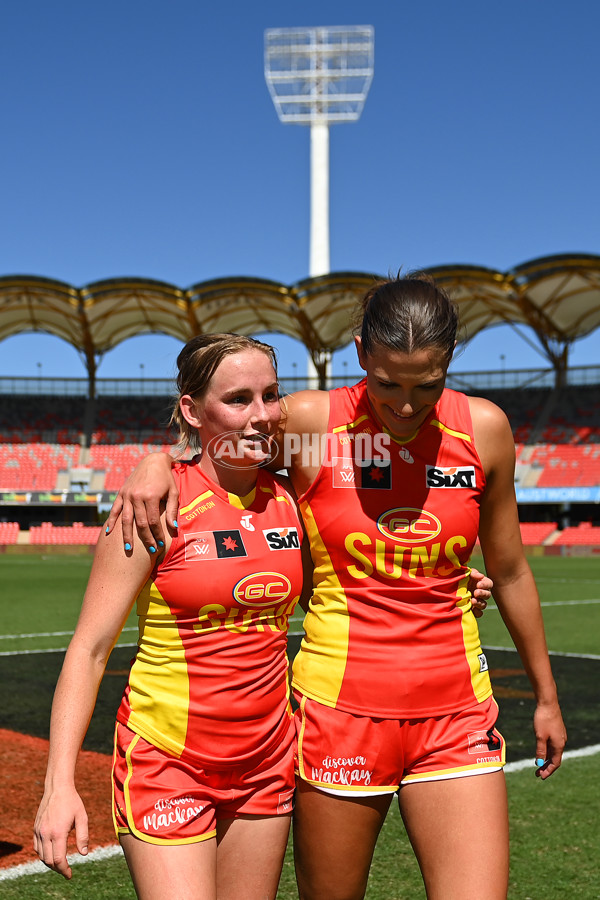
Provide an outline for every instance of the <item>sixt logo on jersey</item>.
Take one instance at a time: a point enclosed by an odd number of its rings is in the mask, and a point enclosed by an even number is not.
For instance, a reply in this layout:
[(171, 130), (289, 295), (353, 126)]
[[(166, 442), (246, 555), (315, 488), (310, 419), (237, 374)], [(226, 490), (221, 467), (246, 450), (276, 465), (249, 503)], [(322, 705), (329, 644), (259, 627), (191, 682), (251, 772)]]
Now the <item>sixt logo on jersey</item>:
[(426, 467), (426, 483), (427, 487), (436, 488), (473, 488), (476, 486), (475, 477), (475, 470), (474, 466), (453, 467), (438, 467), (430, 465)]
[(299, 549), (300, 543), (297, 527), (283, 527), (263, 530), (263, 534), (270, 550), (274, 551), (286, 549)]

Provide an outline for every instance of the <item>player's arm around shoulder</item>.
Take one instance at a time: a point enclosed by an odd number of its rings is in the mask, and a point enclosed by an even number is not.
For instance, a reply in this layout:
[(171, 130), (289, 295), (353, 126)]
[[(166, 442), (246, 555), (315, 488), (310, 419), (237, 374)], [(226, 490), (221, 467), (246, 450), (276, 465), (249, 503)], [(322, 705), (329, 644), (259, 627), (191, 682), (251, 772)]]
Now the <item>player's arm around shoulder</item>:
[(86, 853), (88, 844), (88, 821), (84, 806), (75, 787), (74, 775), (77, 757), (92, 714), (99, 686), (109, 654), (117, 639), (139, 590), (150, 574), (152, 563), (141, 543), (129, 555), (124, 551), (120, 535), (116, 532), (99, 540), (78, 623), (68, 649), (55, 692), (51, 715), (49, 756), (44, 791), (34, 826), (34, 848), (44, 863), (67, 878), (72, 877), (66, 856), (67, 840), (71, 829), (75, 828), (77, 847), (80, 853)]
[[(175, 460), (168, 452), (152, 452), (142, 459), (128, 477), (115, 498), (106, 523), (106, 533), (111, 533), (121, 515), (123, 544), (131, 546), (135, 539), (133, 526), (135, 522), (137, 534), (146, 546), (156, 548), (164, 544), (165, 535), (174, 533), (178, 508), (178, 490), (172, 472)], [(168, 529), (164, 527), (164, 522), (161, 518), (161, 500), (166, 504)]]

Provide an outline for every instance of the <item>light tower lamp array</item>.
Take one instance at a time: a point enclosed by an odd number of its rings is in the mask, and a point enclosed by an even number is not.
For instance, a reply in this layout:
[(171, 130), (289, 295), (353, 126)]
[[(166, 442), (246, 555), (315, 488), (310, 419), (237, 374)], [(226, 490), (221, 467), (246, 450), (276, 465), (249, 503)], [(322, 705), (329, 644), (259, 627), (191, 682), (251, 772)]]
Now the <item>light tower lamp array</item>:
[(330, 269), (329, 230), (329, 124), (355, 121), (360, 117), (373, 75), (374, 51), (374, 30), (372, 26), (333, 26), (329, 27), (270, 29), (265, 32), (265, 78), (281, 122), (311, 126), (311, 167), (310, 244), (309, 273), (311, 277), (328, 273)]

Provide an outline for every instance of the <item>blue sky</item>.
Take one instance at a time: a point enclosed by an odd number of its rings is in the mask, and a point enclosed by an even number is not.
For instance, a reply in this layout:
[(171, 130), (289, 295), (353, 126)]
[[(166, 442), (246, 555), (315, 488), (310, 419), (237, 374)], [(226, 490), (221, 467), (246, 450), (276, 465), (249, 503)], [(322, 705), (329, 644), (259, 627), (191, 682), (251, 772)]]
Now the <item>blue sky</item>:
[[(3, 129), (0, 151), (0, 275), (29, 274), (60, 279), (79, 286), (98, 279), (130, 275), (161, 279), (184, 287), (212, 277), (250, 275), (293, 282), (308, 275), (309, 203), (309, 129), (280, 124), (263, 78), (263, 38), (266, 27), (371, 24), (375, 27), (375, 77), (360, 121), (331, 128), (331, 269), (379, 272), (461, 262), (505, 269), (549, 253), (600, 253), (600, 118), (598, 114), (598, 44), (600, 6), (587, 0), (509, 0), (494, 4), (473, 0), (412, 4), (391, 0), (287, 3), (207, 2), (200, 0), (23, 0), (3, 6), (1, 14), (0, 95)], [(85, 375), (76, 352), (57, 339), (31, 333), (0, 342), (0, 374)], [(105, 356), (99, 377), (149, 376), (170, 376), (179, 342), (154, 336), (130, 340)], [(502, 327), (476, 338), (455, 365), (455, 370), (534, 366), (542, 361), (519, 336)], [(297, 343), (272, 339), (280, 348), (280, 372), (291, 375), (294, 360), (301, 372), (305, 356)], [(598, 364), (598, 334), (575, 344), (571, 364)], [(335, 355), (334, 371), (355, 369), (352, 349)]]

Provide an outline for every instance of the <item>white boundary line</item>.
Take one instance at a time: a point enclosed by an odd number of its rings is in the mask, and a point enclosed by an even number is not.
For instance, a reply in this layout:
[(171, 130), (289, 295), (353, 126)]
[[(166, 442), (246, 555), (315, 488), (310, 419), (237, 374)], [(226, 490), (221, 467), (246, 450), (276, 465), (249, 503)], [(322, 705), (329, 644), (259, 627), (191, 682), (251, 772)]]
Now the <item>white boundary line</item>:
[[(574, 658), (579, 659), (583, 659), (600, 660), (600, 655), (596, 654), (581, 654), (573, 652), (553, 651), (548, 651), (549, 656)], [(486, 644), (482, 646), (484, 650), (511, 652), (517, 653), (516, 647), (508, 647), (489, 645)]]
[[(546, 608), (561, 606), (575, 606), (595, 604), (600, 604), (600, 598), (590, 598), (588, 599), (556, 601), (547, 601), (539, 603), (541, 607)], [(498, 611), (499, 609), (495, 604), (491, 603), (486, 607), (486, 611)]]
[[(46, 637), (74, 636), (73, 629), (66, 631), (41, 632), (33, 633), (22, 633), (0, 634), (0, 640)], [(130, 632), (138, 632), (138, 626), (128, 626), (121, 629), (120, 635)], [(300, 623), (304, 620), (304, 615), (301, 617), (290, 617), (290, 623)], [(599, 600), (592, 602), (600, 602)]]
[[(0, 657), (24, 655), (31, 655), (49, 653), (55, 653), (64, 652), (68, 649), (65, 645), (64, 647), (31, 650), (0, 651)], [(113, 649), (121, 648), (136, 647), (138, 643), (117, 643)]]
[[(92, 851), (86, 857), (79, 854), (72, 854), (67, 857), (70, 866), (113, 858), (122, 855), (122, 850), (119, 843), (98, 848)], [(0, 869), (0, 882), (12, 880), (29, 875), (51, 872), (40, 860), (22, 864), (5, 870)], [(597, 744), (571, 751), (566, 751), (563, 755), (563, 760), (591, 756), (600, 753), (600, 744)], [(535, 772), (535, 762), (530, 759), (525, 759), (506, 764), (504, 771), (509, 774), (515, 772), (530, 769)]]
[[(72, 629), (68, 631), (40, 632), (38, 633), (26, 633), (6, 634), (0, 635), (0, 640), (26, 638), (72, 636), (74, 633)], [(131, 626), (121, 629), (121, 634), (138, 630), (137, 626)]]
[[(45, 637), (60, 637), (64, 636), (73, 637), (73, 631), (57, 631), (55, 632), (25, 633), (0, 635), (0, 641), (30, 638)], [(0, 656), (29, 655), (40, 653), (66, 652), (67, 646), (60, 647), (39, 649), (24, 649), (9, 651), (0, 651)], [(138, 626), (122, 628), (121, 635), (127, 632), (138, 632)], [(137, 643), (117, 643), (114, 647), (132, 647), (137, 646)], [(291, 618), (289, 623), (298, 624), (302, 622), (304, 617), (299, 618)], [(302, 636), (304, 631), (297, 632), (289, 631), (288, 634), (294, 636)]]
[[(30, 638), (47, 637), (61, 637), (65, 636), (72, 637), (73, 630), (67, 631), (58, 631), (48, 632), (24, 633), (0, 634), (0, 641)], [(600, 598), (585, 599), (541, 602), (541, 607), (546, 608), (563, 606), (600, 605)], [(304, 615), (300, 616), (293, 615), (289, 620), (290, 624), (300, 623), (304, 620)], [(121, 634), (138, 631), (138, 626), (128, 626), (121, 629)], [(494, 603), (490, 603), (486, 608), (486, 612), (498, 611), (498, 607)], [(288, 632), (295, 636), (304, 632)], [(36, 651), (39, 652), (53, 652), (51, 651)], [(28, 652), (37, 652), (35, 651), (25, 651)]]
[(600, 584), (600, 579), (584, 579), (562, 578), (556, 578), (537, 575), (535, 578), (536, 583), (553, 584), (559, 584), (563, 583), (568, 584), (580, 584), (593, 585)]
[[(570, 751), (566, 751), (563, 755), (563, 760), (596, 755), (600, 752), (600, 743), (586, 747)], [(505, 772), (510, 773), (530, 769), (535, 772), (535, 764), (533, 760), (521, 760), (506, 764), (504, 768)]]
[[(66, 652), (67, 647), (56, 647), (58, 648), (36, 649), (26, 650), (0, 651), (0, 657), (10, 656), (29, 655)], [(600, 660), (600, 655), (596, 654), (581, 654), (572, 652), (554, 651), (549, 651), (550, 656), (574, 658), (579, 659)], [(514, 647), (488, 645), (482, 645), (484, 650), (488, 650), (508, 652), (517, 652)], [(138, 645), (135, 643), (117, 643), (114, 649), (121, 648), (132, 648)], [(304, 631), (290, 631), (287, 636), (298, 637), (303, 637)]]
[[(85, 857), (77, 853), (71, 854), (67, 857), (69, 865), (78, 865), (88, 862), (99, 861), (122, 855), (123, 851), (119, 844), (115, 844), (94, 849), (88, 854)], [(0, 870), (0, 882), (12, 880), (29, 875), (50, 873), (51, 870), (43, 863), (39, 859), (4, 870)]]

